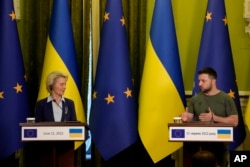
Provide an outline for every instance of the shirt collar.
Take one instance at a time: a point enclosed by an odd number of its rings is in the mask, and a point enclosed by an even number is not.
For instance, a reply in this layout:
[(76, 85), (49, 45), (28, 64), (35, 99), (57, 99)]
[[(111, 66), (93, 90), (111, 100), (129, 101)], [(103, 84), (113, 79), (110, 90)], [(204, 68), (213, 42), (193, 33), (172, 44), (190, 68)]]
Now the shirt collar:
[[(53, 99), (51, 96), (48, 96), (47, 101), (48, 104), (50, 102), (54, 100)], [(65, 98), (63, 97), (62, 96), (61, 101), (65, 102)]]

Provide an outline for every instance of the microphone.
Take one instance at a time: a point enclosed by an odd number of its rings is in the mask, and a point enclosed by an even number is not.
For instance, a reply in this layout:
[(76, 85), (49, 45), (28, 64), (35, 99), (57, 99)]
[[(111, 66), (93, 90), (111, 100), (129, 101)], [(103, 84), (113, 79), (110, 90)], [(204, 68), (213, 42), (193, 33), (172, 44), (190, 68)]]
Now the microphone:
[(55, 99), (53, 99), (53, 101), (62, 111), (62, 107), (57, 103)]
[(64, 103), (64, 120), (66, 123), (66, 120), (67, 122), (66, 117), (68, 113), (68, 107), (66, 103), (66, 100)]
[(208, 102), (208, 99), (206, 95), (204, 95), (204, 99), (208, 107), (208, 111), (207, 109), (206, 113), (209, 113), (209, 110), (210, 106)]
[(67, 120), (66, 117), (67, 119), (68, 110), (68, 106), (66, 102), (62, 101), (62, 106), (61, 106), (57, 103), (55, 99), (53, 99), (53, 101), (62, 111), (64, 118), (64, 122), (68, 121)]
[(206, 113), (207, 113), (211, 112), (212, 116), (211, 115), (211, 120), (209, 121), (213, 122), (214, 120), (213, 119), (213, 115), (214, 115), (212, 111), (208, 102), (208, 98), (205, 94), (204, 96), (204, 100), (205, 100), (208, 107)]

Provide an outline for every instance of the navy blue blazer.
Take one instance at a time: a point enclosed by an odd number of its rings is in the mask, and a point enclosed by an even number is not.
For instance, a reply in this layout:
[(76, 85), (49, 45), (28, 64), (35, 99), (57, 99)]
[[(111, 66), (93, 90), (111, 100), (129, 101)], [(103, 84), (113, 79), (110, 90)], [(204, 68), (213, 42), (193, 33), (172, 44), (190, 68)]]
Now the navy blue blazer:
[[(38, 122), (55, 122), (53, 112), (52, 101), (48, 102), (47, 103), (47, 98), (46, 98), (39, 100), (36, 105), (35, 114), (35, 121)], [(74, 103), (73, 101), (69, 99), (64, 97), (65, 101), (62, 101), (62, 115), (61, 122), (68, 121), (76, 121), (76, 115)]]

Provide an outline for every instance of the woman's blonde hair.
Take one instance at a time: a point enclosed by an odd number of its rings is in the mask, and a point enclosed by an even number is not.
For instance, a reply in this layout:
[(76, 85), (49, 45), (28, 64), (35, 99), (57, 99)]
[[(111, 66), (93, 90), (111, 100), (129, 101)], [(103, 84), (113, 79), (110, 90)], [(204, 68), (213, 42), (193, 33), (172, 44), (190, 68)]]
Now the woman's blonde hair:
[(46, 86), (47, 91), (51, 94), (53, 87), (53, 86), (58, 78), (65, 78), (66, 80), (68, 79), (68, 75), (59, 71), (55, 71), (51, 72), (47, 77)]

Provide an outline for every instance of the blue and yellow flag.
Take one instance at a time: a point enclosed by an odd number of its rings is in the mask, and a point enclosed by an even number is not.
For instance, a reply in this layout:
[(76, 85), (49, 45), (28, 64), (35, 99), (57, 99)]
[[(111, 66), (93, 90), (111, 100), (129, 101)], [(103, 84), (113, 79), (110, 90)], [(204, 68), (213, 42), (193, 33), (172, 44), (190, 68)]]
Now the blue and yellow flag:
[(139, 102), (139, 133), (144, 146), (152, 159), (155, 163), (182, 147), (182, 142), (168, 142), (169, 135), (168, 124), (173, 122), (173, 117), (178, 116), (185, 110), (186, 103), (183, 82), (178, 48), (172, 8), (171, 0), (156, 0), (155, 3), (151, 26), (149, 39), (148, 41), (143, 73), (141, 84)]
[[(69, 75), (67, 83), (67, 88), (65, 92), (64, 96), (73, 100), (74, 102), (78, 121), (85, 122), (85, 117), (83, 105), (81, 98), (80, 91), (80, 80), (78, 72), (76, 54), (73, 36), (70, 14), (68, 3), (68, 0), (54, 0), (53, 5), (52, 13), (50, 23), (50, 28), (46, 48), (41, 81), (38, 99), (39, 100), (48, 96), (49, 95), (46, 89), (46, 80), (49, 73), (53, 71), (61, 71)], [(81, 144), (76, 144), (76, 149), (77, 147)]]
[(28, 96), (25, 78), (25, 73), (20, 44), (17, 27), (15, 14), (12, 0), (1, 0), (0, 3), (0, 119), (1, 117), (0, 126), (0, 160), (4, 159), (16, 151), (24, 145), (21, 142), (21, 130), (18, 123), (25, 122), (29, 112)]
[(201, 41), (196, 70), (195, 80), (194, 85), (193, 94), (199, 92), (198, 77), (197, 72), (201, 69), (205, 67), (209, 66), (213, 68), (217, 71), (218, 78), (217, 79), (217, 84), (218, 88), (226, 92), (230, 96), (232, 97), (235, 102), (238, 111), (239, 117), (239, 122), (238, 126), (234, 130), (234, 142), (229, 142), (230, 150), (234, 150), (236, 148), (244, 141), (246, 134), (240, 104), (235, 72), (233, 60), (229, 35), (228, 28), (228, 22), (226, 14), (224, 0), (209, 0), (208, 3), (205, 18), (202, 37)]
[(90, 116), (90, 127), (93, 140), (97, 148), (105, 160), (109, 159), (134, 143), (138, 139), (137, 130), (136, 104), (130, 64), (128, 43), (126, 34), (125, 23), (122, 6), (122, 0), (108, 0), (103, 18), (103, 22), (100, 46), (94, 87), (93, 94), (93, 98)]

